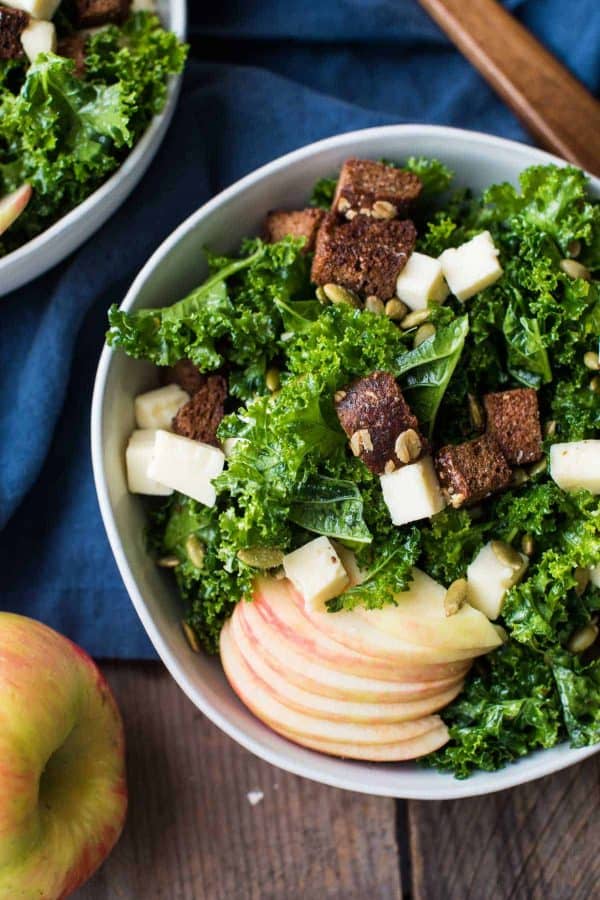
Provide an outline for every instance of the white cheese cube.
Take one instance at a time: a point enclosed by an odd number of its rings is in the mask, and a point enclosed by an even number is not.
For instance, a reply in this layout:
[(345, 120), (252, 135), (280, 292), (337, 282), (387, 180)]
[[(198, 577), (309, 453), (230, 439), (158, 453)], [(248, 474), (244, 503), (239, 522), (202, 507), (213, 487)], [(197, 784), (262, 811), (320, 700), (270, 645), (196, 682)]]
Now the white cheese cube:
[(444, 276), (452, 292), (459, 300), (464, 301), (495, 282), (501, 277), (503, 271), (498, 260), (498, 251), (488, 230), (484, 231), (457, 248), (450, 248), (443, 252), (439, 258)]
[(55, 25), (50, 22), (42, 20), (32, 19), (21, 34), (20, 38), (22, 46), (27, 56), (31, 63), (35, 62), (40, 53), (56, 52), (57, 40)]
[(443, 276), (441, 262), (437, 259), (417, 252), (413, 252), (398, 277), (396, 284), (396, 294), (411, 310), (426, 309), (430, 300), (441, 303), (447, 298), (449, 291)]
[(322, 612), (326, 609), (325, 602), (340, 595), (349, 584), (350, 579), (333, 545), (325, 535), (313, 540), (285, 556), (283, 562), (285, 574), (303, 597), (306, 605), (309, 609)]
[(189, 401), (190, 397), (178, 384), (170, 384), (163, 387), (142, 394), (135, 398), (135, 415), (137, 427), (141, 429), (151, 429), (172, 430), (172, 420), (182, 406)]
[(131, 7), (131, 12), (134, 13), (139, 11), (143, 11), (156, 12), (157, 8), (156, 0), (133, 0)]
[(128, 489), (132, 493), (162, 496), (167, 496), (173, 493), (173, 489), (156, 481), (148, 476), (148, 469), (153, 455), (156, 430), (136, 430), (131, 434), (126, 450), (126, 462)]
[(592, 584), (596, 587), (600, 588), (600, 564), (589, 568), (590, 580)]
[(51, 20), (60, 4), (61, 0), (3, 0), (3, 5), (27, 12), (36, 19)]
[(521, 580), (527, 568), (529, 560), (527, 556), (520, 553), (522, 563), (519, 568), (515, 568), (502, 561), (496, 554), (490, 540), (479, 552), (467, 569), (468, 597), (469, 604), (482, 612), (491, 620), (497, 619), (500, 614), (507, 591)]
[(148, 470), (149, 477), (211, 508), (216, 503), (216, 492), (211, 481), (223, 471), (225, 458), (223, 452), (216, 447), (162, 430), (157, 430), (152, 458)]
[(585, 488), (594, 494), (600, 494), (600, 440), (591, 440), (557, 443), (550, 448), (550, 475), (563, 491), (573, 491)]
[(389, 510), (393, 524), (401, 525), (432, 516), (444, 509), (445, 503), (431, 457), (426, 457), (416, 462), (402, 467), (391, 473), (382, 475), (380, 479), (384, 500)]

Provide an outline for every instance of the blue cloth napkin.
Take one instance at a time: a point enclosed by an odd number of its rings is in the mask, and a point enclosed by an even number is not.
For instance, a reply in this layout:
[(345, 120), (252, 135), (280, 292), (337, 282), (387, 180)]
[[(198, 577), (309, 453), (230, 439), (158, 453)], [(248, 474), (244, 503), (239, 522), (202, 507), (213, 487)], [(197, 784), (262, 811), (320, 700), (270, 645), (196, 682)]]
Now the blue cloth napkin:
[[(528, 139), (516, 120), (413, 0), (330, 0), (316, 5), (301, 0), (224, 0), (219, 4), (190, 3), (192, 54), (177, 115), (162, 148), (140, 187), (102, 230), (56, 270), (0, 302), (0, 606), (46, 621), (100, 657), (150, 657), (154, 653), (129, 601), (112, 558), (97, 507), (90, 462), (89, 419), (92, 382), (106, 327), (106, 310), (111, 302), (119, 302), (147, 257), (180, 221), (226, 185), (267, 161), (311, 141), (351, 129), (393, 122), (429, 122), (478, 129), (521, 140)], [(600, 89), (600, 21), (595, 0), (567, 4), (562, 0), (515, 0), (506, 4), (593, 91)]]

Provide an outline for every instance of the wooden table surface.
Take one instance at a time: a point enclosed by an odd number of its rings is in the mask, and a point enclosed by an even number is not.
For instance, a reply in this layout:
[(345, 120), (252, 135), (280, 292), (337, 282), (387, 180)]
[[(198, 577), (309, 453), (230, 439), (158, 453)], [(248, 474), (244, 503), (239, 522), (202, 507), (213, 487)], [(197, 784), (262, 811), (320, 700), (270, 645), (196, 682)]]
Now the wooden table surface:
[[(103, 666), (123, 712), (127, 730), (130, 803), (128, 822), (120, 843), (97, 875), (77, 895), (78, 900), (396, 900), (401, 897), (423, 900), (589, 900), (600, 897), (600, 778), (600, 754), (583, 764), (532, 784), (483, 798), (444, 802), (398, 801), (360, 795), (322, 786), (273, 768), (236, 745), (197, 711), (158, 663), (112, 663)], [(260, 791), (263, 799), (253, 805), (248, 797)]]

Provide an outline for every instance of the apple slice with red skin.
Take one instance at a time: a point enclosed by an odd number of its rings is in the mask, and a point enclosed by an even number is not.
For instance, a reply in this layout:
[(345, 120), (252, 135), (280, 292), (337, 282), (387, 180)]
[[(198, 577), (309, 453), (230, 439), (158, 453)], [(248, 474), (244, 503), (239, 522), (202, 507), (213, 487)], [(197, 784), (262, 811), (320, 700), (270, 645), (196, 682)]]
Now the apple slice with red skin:
[(118, 709), (109, 688), (93, 661), (80, 648), (44, 625), (24, 617), (2, 612), (0, 616), (0, 898), (64, 898), (84, 883), (103, 861), (118, 839), (124, 823), (127, 805), (123, 728)]
[(261, 616), (255, 602), (237, 604), (232, 618), (234, 625), (238, 619), (247, 640), (253, 644), (256, 652), (261, 654), (272, 669), (292, 683), (322, 696), (357, 701), (383, 703), (422, 699), (438, 694), (462, 681), (463, 675), (432, 681), (395, 681), (372, 678), (354, 674), (354, 667), (335, 669), (324, 665), (318, 656), (310, 656), (297, 651), (297, 647)]
[[(387, 680), (418, 681), (435, 680), (464, 675), (470, 664), (470, 658), (443, 662), (425, 661), (416, 655), (414, 647), (409, 646), (410, 658), (399, 658), (397, 642), (392, 643), (395, 652), (377, 656), (378, 644), (366, 639), (371, 631), (375, 631), (375, 638), (379, 639), (379, 632), (362, 624), (354, 627), (358, 631), (347, 639), (340, 639), (335, 626), (339, 616), (347, 616), (347, 613), (315, 613), (315, 620), (305, 613), (303, 600), (287, 579), (278, 580), (264, 576), (257, 578), (254, 585), (254, 605), (260, 615), (284, 637), (294, 644), (301, 653), (336, 671), (352, 672), (357, 675)], [(426, 657), (436, 655), (427, 650)]]
[(247, 665), (232, 637), (230, 620), (221, 629), (220, 643), (221, 659), (225, 673), (233, 689), (248, 708), (275, 731), (285, 731), (296, 735), (296, 741), (301, 744), (305, 738), (329, 741), (343, 745), (349, 749), (345, 755), (351, 755), (351, 748), (356, 745), (364, 747), (372, 745), (391, 744), (413, 739), (438, 727), (441, 721), (438, 716), (428, 716), (417, 721), (377, 724), (352, 723), (332, 721), (301, 713), (291, 709), (274, 696), (266, 684)]
[(345, 758), (375, 762), (398, 762), (416, 759), (422, 757), (439, 749), (447, 743), (449, 739), (448, 729), (441, 720), (439, 726), (415, 738), (396, 743), (367, 746), (359, 745), (350, 745), (301, 736), (279, 729), (281, 735), (308, 748), (330, 755)]
[(27, 206), (33, 193), (30, 185), (25, 184), (10, 194), (0, 199), (0, 236), (12, 225), (21, 214)]
[(231, 637), (247, 665), (281, 703), (302, 713), (331, 721), (377, 724), (413, 721), (432, 714), (448, 705), (459, 693), (463, 684), (461, 680), (445, 691), (424, 699), (380, 703), (365, 701), (355, 698), (351, 700), (327, 697), (292, 683), (288, 679), (269, 666), (261, 648), (247, 639), (238, 617), (234, 615), (230, 621)]

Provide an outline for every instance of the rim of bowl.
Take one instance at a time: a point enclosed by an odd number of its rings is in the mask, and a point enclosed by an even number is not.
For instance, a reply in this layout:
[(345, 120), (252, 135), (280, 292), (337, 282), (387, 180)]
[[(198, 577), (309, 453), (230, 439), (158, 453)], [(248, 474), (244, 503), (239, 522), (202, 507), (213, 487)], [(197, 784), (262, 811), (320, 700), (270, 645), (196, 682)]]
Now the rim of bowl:
[[(166, 102), (161, 112), (155, 115), (145, 131), (118, 169), (90, 195), (38, 235), (0, 259), (0, 279), (4, 268), (18, 267), (29, 255), (35, 255), (47, 244), (58, 238), (62, 231), (73, 225), (104, 200), (109, 197), (118, 184), (132, 174), (154, 140), (156, 134), (161, 128), (165, 117), (170, 117), (180, 89), (183, 73), (170, 77)], [(185, 40), (187, 33), (187, 7), (186, 0), (168, 0), (173, 20), (169, 28), (181, 41)], [(56, 259), (42, 270), (23, 282), (23, 286), (38, 277), (46, 271), (59, 263), (65, 256), (59, 254)]]
[[(319, 773), (318, 766), (296, 760), (268, 747), (233, 724), (208, 697), (200, 694), (181, 669), (177, 658), (151, 616), (125, 555), (111, 505), (103, 457), (102, 433), (105, 389), (111, 362), (117, 351), (104, 344), (100, 357), (93, 390), (91, 421), (91, 442), (93, 473), (100, 510), (113, 555), (132, 603), (156, 651), (172, 677), (195, 706), (232, 739), (258, 757), (285, 771), (331, 786), (362, 793), (374, 794), (371, 785), (350, 783), (341, 775)], [(525, 144), (480, 132), (446, 126), (405, 124), (380, 126), (350, 131), (309, 144), (275, 159), (246, 175), (213, 197), (181, 223), (154, 252), (135, 278), (119, 308), (129, 310), (142, 287), (177, 243), (215, 210), (255, 183), (302, 159), (353, 141), (379, 136), (412, 135), (441, 137), (453, 142), (462, 142), (466, 139), (483, 149), (502, 148), (518, 154), (533, 154), (536, 162), (567, 166), (566, 161), (550, 153)], [(425, 800), (457, 799), (490, 794), (526, 783), (569, 767), (600, 751), (600, 743), (576, 750), (564, 743), (550, 749), (563, 752), (548, 759), (545, 749), (494, 772), (476, 773), (468, 779), (459, 780), (445, 773), (437, 773), (440, 779), (434, 787), (416, 783), (415, 788), (403, 786), (402, 790), (378, 786), (375, 793), (380, 796)], [(600, 179), (588, 174), (591, 182), (600, 193)], [(495, 783), (481, 785), (478, 774)]]

